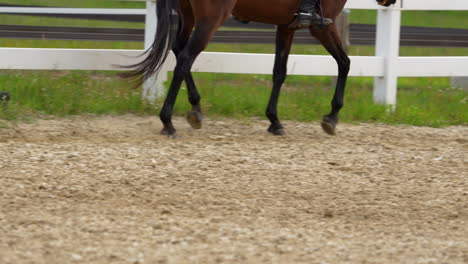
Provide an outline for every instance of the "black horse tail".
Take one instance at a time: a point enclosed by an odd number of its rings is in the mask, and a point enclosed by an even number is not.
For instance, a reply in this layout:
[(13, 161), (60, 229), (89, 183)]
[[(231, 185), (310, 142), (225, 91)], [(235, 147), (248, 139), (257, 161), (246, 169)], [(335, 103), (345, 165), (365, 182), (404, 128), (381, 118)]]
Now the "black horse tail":
[(153, 75), (158, 73), (166, 60), (168, 55), (179, 32), (179, 26), (182, 22), (181, 20), (182, 16), (179, 15), (179, 0), (158, 0), (156, 4), (157, 27), (155, 39), (151, 47), (142, 55), (148, 55), (143, 61), (133, 65), (125, 66), (125, 68), (132, 68), (133, 70), (122, 75), (125, 78), (129, 78), (137, 80), (137, 86), (140, 86), (142, 83)]

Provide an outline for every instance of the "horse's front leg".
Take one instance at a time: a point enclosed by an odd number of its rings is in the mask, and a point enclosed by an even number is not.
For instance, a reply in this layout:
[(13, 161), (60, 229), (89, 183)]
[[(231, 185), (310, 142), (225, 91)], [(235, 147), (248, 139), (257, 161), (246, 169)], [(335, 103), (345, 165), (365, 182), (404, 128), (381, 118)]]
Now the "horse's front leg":
[(338, 122), (338, 113), (343, 106), (345, 86), (350, 67), (350, 60), (345, 51), (343, 50), (340, 38), (335, 24), (332, 24), (321, 31), (317, 31), (312, 29), (310, 31), (312, 35), (319, 39), (321, 43), (333, 57), (336, 61), (338, 65), (338, 76), (334, 95), (331, 104), (332, 108), (330, 113), (324, 116), (321, 125), (325, 132), (331, 135), (335, 135), (336, 125)]
[(277, 113), (277, 106), (281, 87), (285, 80), (287, 75), (287, 63), (295, 31), (290, 29), (286, 26), (278, 26), (276, 36), (276, 46), (275, 61), (273, 75), (273, 86), (272, 91), (266, 112), (266, 116), (267, 116), (271, 123), (270, 127), (268, 129), (269, 132), (275, 135), (283, 135), (284, 131), (282, 126), (278, 118)]

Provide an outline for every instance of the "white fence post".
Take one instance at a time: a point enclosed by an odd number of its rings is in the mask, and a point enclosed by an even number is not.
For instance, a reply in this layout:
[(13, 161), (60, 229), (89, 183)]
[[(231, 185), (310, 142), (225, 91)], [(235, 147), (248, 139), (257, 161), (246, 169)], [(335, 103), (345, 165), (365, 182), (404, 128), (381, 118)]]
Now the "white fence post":
[(378, 16), (376, 38), (376, 55), (384, 58), (384, 77), (375, 77), (374, 86), (374, 102), (382, 104), (386, 104), (395, 106), (396, 102), (398, 78), (398, 64), (400, 37), (401, 15), (401, 11), (400, 7), (395, 7), (378, 10)]
[[(163, 68), (158, 75), (153, 76), (144, 82), (143, 87), (143, 91), (142, 98), (152, 103), (155, 99), (163, 96), (165, 91), (164, 83), (167, 79), (167, 71)], [(145, 31), (145, 39), (144, 46), (145, 50), (150, 49), (154, 40), (156, 32), (157, 25), (156, 12), (156, 0), (146, 0), (146, 8)]]

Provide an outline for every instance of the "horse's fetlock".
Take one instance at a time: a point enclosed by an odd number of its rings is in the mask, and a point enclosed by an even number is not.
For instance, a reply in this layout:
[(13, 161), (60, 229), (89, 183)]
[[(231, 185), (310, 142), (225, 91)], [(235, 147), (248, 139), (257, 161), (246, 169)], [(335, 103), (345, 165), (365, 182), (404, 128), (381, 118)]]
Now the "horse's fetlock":
[(266, 112), (266, 116), (267, 116), (269, 120), (273, 120), (277, 119), (277, 113), (273, 111), (267, 110)]
[(190, 102), (192, 106), (197, 106), (197, 104), (199, 108), (199, 104), (201, 100), (201, 99), (200, 95), (196, 94), (198, 95), (189, 95), (189, 102)]
[(171, 115), (170, 114), (165, 112), (161, 112), (159, 116), (161, 121), (165, 124), (167, 123), (171, 123), (172, 121)]

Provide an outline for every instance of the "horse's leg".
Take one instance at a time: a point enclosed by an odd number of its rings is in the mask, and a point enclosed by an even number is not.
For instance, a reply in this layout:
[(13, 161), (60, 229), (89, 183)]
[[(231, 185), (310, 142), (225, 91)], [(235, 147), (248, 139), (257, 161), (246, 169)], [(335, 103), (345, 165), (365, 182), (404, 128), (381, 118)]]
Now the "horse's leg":
[[(190, 71), (185, 77), (185, 81), (187, 85), (188, 93), (188, 99), (192, 106), (192, 110), (187, 113), (187, 120), (194, 129), (200, 129), (202, 125), (202, 119), (203, 117), (201, 112), (200, 99), (201, 99)], [(194, 19), (192, 13), (184, 12), (184, 20), (183, 27), (176, 39), (174, 45), (172, 49), (177, 58), (181, 52), (187, 44), (193, 29), (194, 25)]]
[(278, 26), (276, 36), (276, 50), (274, 67), (273, 74), (273, 86), (272, 91), (266, 112), (266, 114), (271, 123), (268, 129), (269, 132), (275, 135), (283, 135), (284, 131), (282, 126), (278, 118), (277, 113), (277, 105), (281, 87), (285, 80), (287, 75), (287, 63), (290, 50), (295, 31), (290, 29), (286, 26)]
[(316, 37), (332, 56), (336, 61), (338, 65), (338, 77), (334, 95), (331, 104), (332, 108), (330, 113), (324, 116), (322, 120), (321, 125), (325, 132), (331, 135), (335, 135), (335, 129), (338, 122), (338, 114), (343, 105), (343, 101), (346, 82), (350, 67), (350, 60), (345, 51), (343, 50), (340, 38), (335, 24), (328, 26), (322, 31), (310, 30), (311, 34)]
[(189, 77), (191, 67), (195, 59), (206, 46), (216, 30), (222, 22), (222, 20), (209, 21), (209, 19), (196, 23), (195, 29), (188, 42), (177, 57), (177, 63), (174, 72), (173, 79), (166, 98), (162, 109), (160, 113), (160, 118), (164, 126), (162, 134), (173, 136), (176, 131), (172, 123), (172, 117), (173, 107), (182, 82), (188, 75)]

